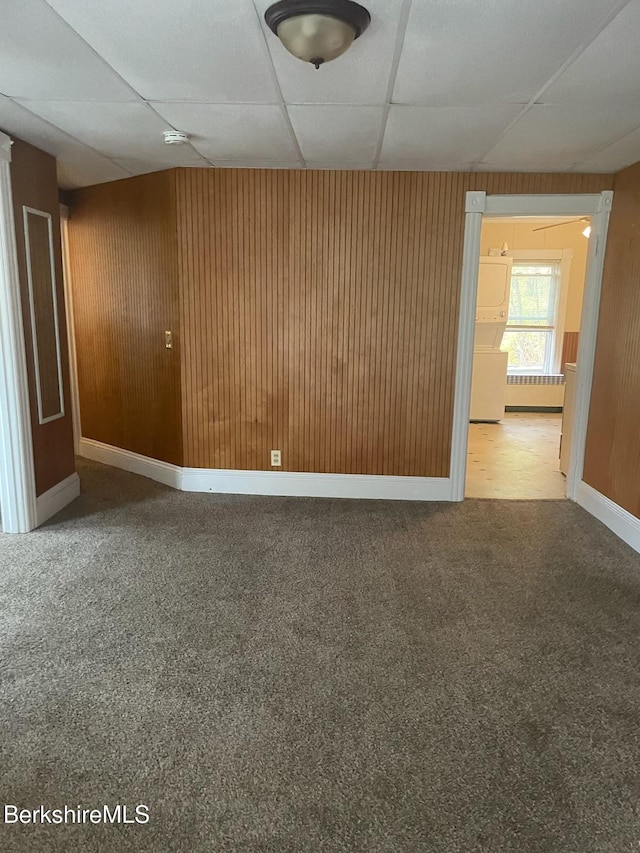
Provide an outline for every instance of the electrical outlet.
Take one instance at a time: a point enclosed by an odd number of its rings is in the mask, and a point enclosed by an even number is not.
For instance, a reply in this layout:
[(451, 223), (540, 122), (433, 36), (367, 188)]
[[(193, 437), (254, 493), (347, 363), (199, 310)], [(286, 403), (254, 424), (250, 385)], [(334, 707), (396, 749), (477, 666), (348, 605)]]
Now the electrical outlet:
[(173, 347), (173, 341), (172, 332), (170, 331), (165, 331), (165, 348), (170, 349), (174, 348)]
[(281, 450), (271, 450), (271, 467), (279, 467), (282, 465), (281, 458)]

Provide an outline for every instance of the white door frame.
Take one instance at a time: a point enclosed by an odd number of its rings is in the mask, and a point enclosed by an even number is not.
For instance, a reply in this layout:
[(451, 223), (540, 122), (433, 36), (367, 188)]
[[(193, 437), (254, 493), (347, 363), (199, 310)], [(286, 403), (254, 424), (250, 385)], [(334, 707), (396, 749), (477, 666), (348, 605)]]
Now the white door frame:
[(609, 219), (613, 197), (613, 191), (605, 191), (598, 194), (532, 195), (488, 195), (484, 192), (466, 192), (461, 298), (459, 318), (451, 461), (451, 500), (458, 501), (464, 500), (476, 306), (482, 222), (483, 216), (590, 216), (592, 229), (589, 241), (577, 364), (575, 412), (567, 484), (567, 497), (576, 500), (578, 487), (582, 479), (595, 351), (603, 267)]
[(36, 497), (29, 395), (17, 254), (10, 169), (11, 155), (11, 138), (0, 132), (0, 509), (2, 517), (2, 528), (5, 533), (25, 533), (36, 527)]

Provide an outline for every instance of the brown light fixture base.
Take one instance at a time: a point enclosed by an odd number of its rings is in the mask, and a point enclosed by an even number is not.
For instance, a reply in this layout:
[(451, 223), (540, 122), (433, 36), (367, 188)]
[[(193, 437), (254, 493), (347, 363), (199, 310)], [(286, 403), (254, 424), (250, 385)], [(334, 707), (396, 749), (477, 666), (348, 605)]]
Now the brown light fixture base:
[(301, 60), (312, 63), (316, 68), (325, 63), (343, 54), (349, 47), (367, 28), (371, 20), (368, 10), (352, 0), (279, 0), (265, 11), (265, 20), (270, 29), (276, 34), (288, 51)]

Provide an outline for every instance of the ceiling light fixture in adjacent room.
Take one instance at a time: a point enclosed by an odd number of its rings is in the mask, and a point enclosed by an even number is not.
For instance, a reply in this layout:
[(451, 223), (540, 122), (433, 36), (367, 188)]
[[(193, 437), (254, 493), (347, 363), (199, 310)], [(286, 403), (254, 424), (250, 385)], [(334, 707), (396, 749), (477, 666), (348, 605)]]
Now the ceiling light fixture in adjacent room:
[(265, 20), (270, 29), (276, 34), (288, 51), (301, 60), (311, 63), (317, 68), (343, 54), (351, 45), (367, 28), (371, 19), (368, 10), (352, 0), (281, 0), (268, 8), (265, 13)]

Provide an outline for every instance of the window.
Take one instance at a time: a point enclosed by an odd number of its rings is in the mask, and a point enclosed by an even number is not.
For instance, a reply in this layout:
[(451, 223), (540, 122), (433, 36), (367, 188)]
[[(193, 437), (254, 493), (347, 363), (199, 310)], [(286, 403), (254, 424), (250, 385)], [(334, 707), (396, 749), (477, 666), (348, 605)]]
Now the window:
[(556, 368), (558, 312), (560, 297), (561, 271), (559, 261), (513, 261), (508, 321), (501, 348), (509, 353), (508, 372), (520, 374), (552, 374)]

